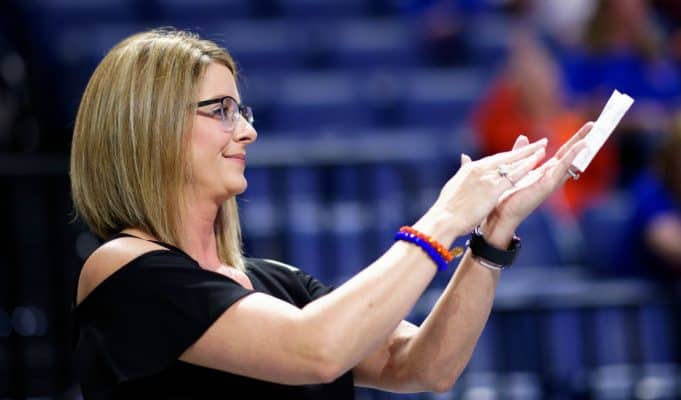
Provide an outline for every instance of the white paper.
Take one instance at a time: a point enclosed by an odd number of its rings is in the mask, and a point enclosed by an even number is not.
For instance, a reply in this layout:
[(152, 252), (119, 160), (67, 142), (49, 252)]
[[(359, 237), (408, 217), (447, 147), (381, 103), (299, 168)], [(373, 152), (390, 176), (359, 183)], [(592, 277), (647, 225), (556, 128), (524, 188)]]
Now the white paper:
[(595, 122), (591, 130), (586, 137), (587, 147), (580, 152), (572, 163), (571, 168), (580, 172), (584, 172), (595, 156), (604, 144), (633, 103), (634, 101), (631, 97), (616, 90), (615, 89), (598, 118)]

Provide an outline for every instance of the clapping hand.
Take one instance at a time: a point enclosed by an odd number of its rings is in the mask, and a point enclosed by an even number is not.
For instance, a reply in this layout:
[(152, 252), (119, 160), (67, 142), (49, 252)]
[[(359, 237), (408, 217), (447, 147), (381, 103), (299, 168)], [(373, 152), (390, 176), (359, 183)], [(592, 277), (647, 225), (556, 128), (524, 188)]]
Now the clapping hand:
[[(494, 211), (496, 217), (516, 227), (552, 193), (566, 182), (571, 176), (569, 169), (572, 162), (579, 153), (586, 145), (583, 139), (592, 128), (593, 122), (588, 122), (583, 126), (557, 151), (555, 155), (517, 181), (502, 195), (499, 203)], [(521, 135), (515, 142), (514, 150), (520, 149), (529, 146), (527, 138)], [(525, 165), (516, 167), (525, 170)]]
[(545, 155), (546, 139), (529, 144), (526, 137), (518, 138), (517, 144), (513, 150), (497, 154), (473, 161), (467, 155), (462, 155), (460, 168), (454, 176), (446, 183), (432, 209), (450, 214), (454, 218), (458, 219), (459, 232), (467, 232), (471, 230), (497, 206), (501, 195), (513, 187), (513, 183), (524, 178)]

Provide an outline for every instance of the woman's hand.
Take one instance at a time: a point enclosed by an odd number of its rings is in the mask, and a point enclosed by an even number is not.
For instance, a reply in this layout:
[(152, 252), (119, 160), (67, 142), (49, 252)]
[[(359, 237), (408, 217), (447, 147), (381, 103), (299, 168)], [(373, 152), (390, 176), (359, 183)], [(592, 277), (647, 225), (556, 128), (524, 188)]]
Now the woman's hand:
[(457, 172), (445, 185), (441, 191), (440, 195), (429, 212), (443, 213), (455, 221), (459, 234), (472, 230), (498, 204), (500, 196), (512, 187), (512, 182), (520, 180), (544, 157), (547, 140), (543, 139), (531, 144), (527, 144), (527, 139), (523, 137), (525, 141), (520, 140), (524, 145), (507, 152), (495, 154), (473, 162), (467, 155), (462, 155), (460, 168)]
[[(545, 162), (539, 167), (526, 175), (524, 179), (517, 181), (514, 187), (504, 193), (500, 202), (491, 216), (501, 221), (506, 225), (515, 228), (552, 193), (559, 187), (563, 185), (570, 176), (568, 172), (570, 165), (581, 150), (585, 148), (585, 143), (582, 139), (586, 136), (593, 126), (593, 122), (588, 122), (577, 131), (556, 153), (553, 157)], [(515, 141), (514, 150), (529, 146), (526, 138), (521, 136)]]

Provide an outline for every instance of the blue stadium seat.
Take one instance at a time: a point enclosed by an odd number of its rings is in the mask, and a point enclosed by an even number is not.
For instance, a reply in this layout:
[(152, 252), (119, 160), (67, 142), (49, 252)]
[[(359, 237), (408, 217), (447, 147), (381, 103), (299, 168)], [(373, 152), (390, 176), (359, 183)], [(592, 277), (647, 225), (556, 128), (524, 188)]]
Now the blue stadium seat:
[(588, 366), (585, 356), (584, 340), (583, 335), (584, 329), (583, 314), (577, 309), (550, 310), (544, 318), (546, 351), (544, 355), (546, 364), (546, 379), (556, 391), (568, 395), (572, 392), (580, 392), (579, 388), (573, 387), (578, 384), (579, 377), (583, 376)]
[(396, 231), (403, 225), (407, 223), (404, 219), (405, 215), (406, 204), (408, 200), (406, 191), (397, 166), (385, 163), (372, 166), (369, 179), (370, 183), (370, 198), (368, 203), (372, 206), (375, 219), (373, 233), (377, 236), (376, 240), (377, 246), (376, 252), (382, 252), (388, 249), (394, 241), (393, 237)]
[(679, 379), (681, 371), (678, 364), (668, 363), (663, 364), (645, 364), (641, 370), (640, 377), (636, 383), (635, 391), (638, 398), (643, 398), (653, 400), (678, 400), (681, 393), (681, 380)]
[(411, 27), (398, 19), (354, 19), (346, 22), (325, 25), (325, 33), (330, 36), (328, 43), (332, 65), (337, 68), (356, 68), (362, 71), (377, 69), (395, 69), (408, 70), (408, 68), (423, 65), (423, 60), (419, 55), (417, 44)]
[(347, 165), (333, 166), (329, 172), (330, 182), (329, 193), (333, 195), (330, 200), (328, 222), (330, 244), (332, 249), (327, 255), (332, 255), (331, 259), (326, 260), (327, 265), (335, 264), (335, 274), (333, 281), (338, 284), (343, 282), (367, 265), (369, 261), (368, 257), (367, 238), (371, 235), (370, 228), (371, 215), (367, 206), (362, 200), (362, 182), (363, 178), (357, 166)]
[(563, 257), (561, 253), (559, 234), (559, 226), (548, 208), (544, 207), (540, 207), (527, 217), (518, 228), (517, 233), (521, 239), (523, 245), (518, 256), (515, 265), (520, 266), (555, 266), (563, 264)]
[(278, 3), (282, 14), (286, 17), (293, 20), (298, 19), (303, 20), (317, 18), (325, 18), (332, 19), (348, 17), (359, 17), (367, 13), (367, 2), (362, 0), (279, 0)]
[(467, 119), (473, 104), (484, 88), (483, 77), (476, 71), (472, 69), (419, 69), (405, 75), (406, 90), (402, 99), (402, 104), (406, 124), (417, 126), (446, 127), (458, 126)]
[(504, 331), (501, 327), (501, 320), (498, 313), (492, 313), (478, 341), (471, 357), (471, 359), (465, 370), (465, 374), (480, 374), (484, 373), (493, 374), (500, 373), (503, 367), (503, 359), (502, 357), (504, 350), (501, 336), (504, 336)]
[(361, 102), (357, 83), (351, 75), (340, 73), (307, 73), (287, 76), (283, 79), (279, 96), (273, 110), (272, 123), (277, 129), (289, 131), (298, 136), (310, 136), (310, 131), (341, 130), (345, 134), (352, 134), (352, 129), (370, 127), (371, 113)]
[(470, 23), (466, 28), (466, 34), (471, 50), (473, 64), (482, 66), (495, 68), (500, 66), (507, 58), (509, 46), (509, 41), (512, 36), (510, 30), (513, 25), (509, 20), (508, 17), (495, 13), (493, 14), (481, 15), (471, 19)]
[(251, 15), (251, 6), (247, 0), (157, 0), (151, 3), (146, 15), (153, 16), (156, 21), (166, 25), (175, 26), (179, 28), (189, 28), (200, 27), (208, 21), (214, 20), (218, 18), (223, 19), (237, 20), (247, 18)]
[(635, 343), (629, 333), (635, 331), (636, 326), (631, 326), (631, 321), (628, 314), (629, 310), (623, 308), (607, 307), (603, 307), (593, 311), (592, 325), (594, 337), (593, 352), (592, 356), (594, 365), (598, 366), (619, 365), (634, 363), (634, 355), (636, 350), (633, 346)]
[(580, 224), (584, 241), (583, 254), (584, 263), (597, 272), (612, 276), (618, 276), (618, 264), (621, 260), (622, 250), (626, 243), (628, 233), (631, 229), (632, 211), (629, 199), (624, 194), (615, 194), (593, 204), (584, 211), (580, 219)]
[(451, 397), (449, 398), (462, 399), (481, 399), (497, 399), (501, 397), (500, 389), (502, 382), (502, 378), (501, 374), (493, 372), (476, 372), (467, 370), (460, 379), (460, 382), (455, 385), (455, 390), (460, 390), (460, 395)]
[(674, 320), (676, 311), (675, 308), (668, 305), (654, 305), (642, 305), (638, 313), (638, 336), (641, 342), (641, 362), (648, 365), (657, 364), (672, 364), (677, 360), (677, 356), (679, 350), (678, 341), (674, 339), (679, 337), (679, 332), (675, 331)]
[(16, 2), (17, 6), (22, 9), (31, 24), (31, 28), (35, 33), (40, 32), (51, 34), (57, 33), (63, 29), (79, 26), (88, 26), (93, 27), (101, 23), (121, 22), (134, 20), (138, 11), (136, 2), (125, 0), (93, 0), (89, 1), (67, 0), (33, 0)]
[(224, 17), (223, 19), (214, 19), (201, 21), (199, 33), (221, 45), (225, 46), (235, 59), (240, 70), (253, 74), (257, 72), (264, 74), (274, 71), (278, 73), (282, 71), (300, 71), (305, 65), (305, 55), (307, 51), (305, 31), (285, 20), (232, 20)]
[(286, 248), (284, 261), (296, 266), (318, 278), (328, 284), (333, 277), (333, 272), (328, 263), (322, 237), (324, 226), (323, 208), (321, 188), (321, 177), (320, 172), (317, 168), (304, 166), (293, 166), (284, 170), (284, 186), (286, 190), (283, 207), (285, 211), (284, 234)]
[(247, 256), (262, 258), (283, 259), (283, 250), (280, 245), (279, 235), (281, 231), (281, 215), (277, 212), (281, 209), (277, 205), (278, 194), (275, 185), (275, 170), (271, 168), (248, 167), (245, 173), (248, 183), (247, 191), (238, 197), (239, 203), (241, 225), (243, 231), (244, 249)]

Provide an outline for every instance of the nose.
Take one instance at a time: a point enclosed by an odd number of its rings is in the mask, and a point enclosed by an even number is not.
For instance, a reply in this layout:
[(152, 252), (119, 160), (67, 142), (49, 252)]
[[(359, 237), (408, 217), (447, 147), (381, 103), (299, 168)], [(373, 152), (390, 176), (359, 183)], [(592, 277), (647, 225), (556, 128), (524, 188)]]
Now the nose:
[(257, 132), (252, 124), (248, 123), (243, 117), (240, 117), (234, 137), (235, 141), (248, 144), (256, 140), (257, 136)]

